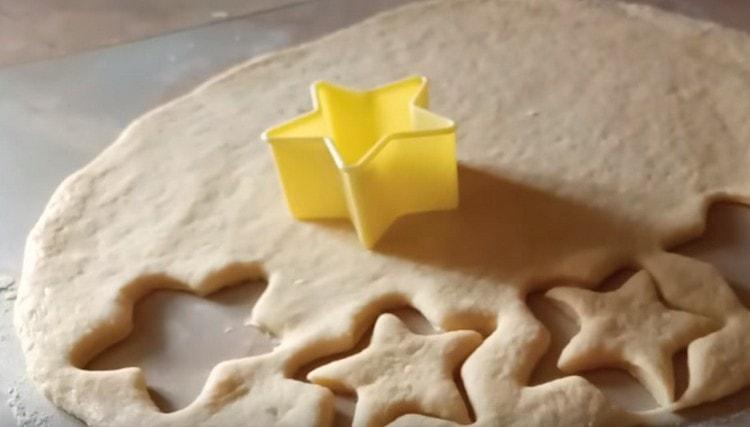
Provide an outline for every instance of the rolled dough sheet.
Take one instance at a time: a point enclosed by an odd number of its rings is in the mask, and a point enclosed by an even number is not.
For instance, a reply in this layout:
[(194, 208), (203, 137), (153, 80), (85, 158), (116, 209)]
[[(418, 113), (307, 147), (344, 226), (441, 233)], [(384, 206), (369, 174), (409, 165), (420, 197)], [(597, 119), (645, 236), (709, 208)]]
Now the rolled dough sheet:
[[(477, 425), (605, 425), (672, 422), (673, 411), (730, 395), (749, 383), (750, 314), (712, 266), (665, 250), (702, 232), (707, 206), (716, 200), (750, 201), (750, 59), (750, 41), (744, 34), (641, 7), (575, 0), (495, 1), (467, 0), (429, 2), (396, 10), (307, 45), (251, 61), (222, 74), (187, 95), (137, 119), (109, 149), (61, 184), (29, 237), (15, 317), (31, 378), (54, 403), (92, 425), (247, 425), (328, 425), (332, 419), (333, 395), (326, 387), (293, 378), (303, 366), (351, 349), (384, 311), (411, 305), (440, 331), (475, 330), (484, 338), (459, 369), (466, 397), (440, 403), (467, 407)], [(431, 78), (431, 108), (458, 122), (461, 206), (456, 211), (409, 216), (396, 223), (372, 252), (362, 249), (350, 226), (342, 222), (296, 222), (287, 214), (270, 155), (257, 137), (264, 128), (310, 109), (307, 85), (320, 78), (363, 89), (417, 73)], [(83, 369), (92, 358), (130, 333), (133, 303), (156, 288), (180, 289), (203, 296), (236, 282), (264, 278), (269, 283), (253, 312), (253, 321), (281, 342), (268, 354), (225, 361), (214, 367), (198, 399), (183, 409), (165, 415), (150, 400), (140, 368), (94, 371)], [(592, 384), (576, 374), (529, 387), (529, 376), (549, 345), (549, 333), (526, 305), (527, 294), (560, 286), (596, 288), (607, 275), (624, 266), (644, 270), (655, 291), (603, 311), (619, 328), (582, 339), (589, 349), (600, 344), (607, 352), (577, 354), (586, 366), (611, 366), (648, 372), (639, 376), (663, 406), (648, 412), (628, 412), (614, 404)], [(402, 383), (360, 395), (358, 407), (385, 400), (383, 410), (400, 425), (444, 425), (454, 422), (428, 416), (438, 397), (413, 393), (421, 369), (418, 364)], [(687, 347), (690, 382), (684, 394), (674, 397), (671, 368), (657, 362), (676, 347)], [(689, 340), (656, 320), (663, 311), (693, 316), (700, 331)], [(390, 376), (387, 363), (375, 361), (361, 367), (378, 378)], [(648, 305), (648, 316), (625, 315), (626, 307)], [(395, 366), (407, 366), (408, 350), (397, 346)], [(646, 330), (643, 339), (616, 330)], [(582, 329), (596, 313), (581, 312)]]

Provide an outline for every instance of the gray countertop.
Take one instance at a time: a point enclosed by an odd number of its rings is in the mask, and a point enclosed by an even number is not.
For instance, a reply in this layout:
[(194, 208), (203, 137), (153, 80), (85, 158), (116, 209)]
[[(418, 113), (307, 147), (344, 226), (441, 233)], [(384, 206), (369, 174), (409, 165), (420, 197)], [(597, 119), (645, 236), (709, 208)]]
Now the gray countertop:
[(210, 23), (215, 23), (234, 18), (240, 18), (255, 13), (309, 0), (186, 0), (67, 0), (63, 2), (56, 0), (38, 0), (30, 1), (0, 0), (0, 66), (12, 65), (58, 57), (105, 46), (111, 46)]
[[(37, 393), (25, 378), (23, 359), (11, 322), (15, 288), (7, 283), (18, 278), (21, 267), (24, 240), (53, 191), (64, 178), (89, 161), (112, 141), (129, 122), (153, 107), (182, 93), (224, 68), (257, 55), (308, 40), (355, 22), (377, 11), (408, 2), (404, 0), (355, 1), (339, 0), (313, 0), (237, 19), (122, 45), (19, 66), (0, 68), (0, 222), (0, 391), (0, 426), (76, 426), (81, 424), (55, 408)], [(750, 269), (737, 256), (750, 252), (750, 213), (738, 208), (718, 208), (712, 216), (719, 224), (708, 229), (718, 236), (688, 247), (686, 251), (713, 262), (735, 283), (750, 284)], [(714, 2), (684, 1), (661, 1), (660, 6), (744, 30), (750, 30), (750, 2), (725, 0)], [(734, 407), (749, 407), (750, 397), (734, 399)], [(728, 237), (721, 229), (733, 230)]]

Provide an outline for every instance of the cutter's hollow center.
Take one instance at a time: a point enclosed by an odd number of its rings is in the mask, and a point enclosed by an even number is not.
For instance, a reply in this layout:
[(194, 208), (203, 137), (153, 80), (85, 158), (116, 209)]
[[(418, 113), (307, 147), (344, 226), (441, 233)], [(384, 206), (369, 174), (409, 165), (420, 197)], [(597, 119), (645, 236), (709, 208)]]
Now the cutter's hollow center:
[(315, 89), (325, 128), (322, 132), (332, 140), (339, 154), (346, 165), (355, 165), (380, 141), (388, 135), (416, 130), (415, 120), (412, 111), (412, 104), (423, 86), (423, 79), (415, 78), (403, 84), (369, 92), (353, 92), (325, 83), (318, 84)]

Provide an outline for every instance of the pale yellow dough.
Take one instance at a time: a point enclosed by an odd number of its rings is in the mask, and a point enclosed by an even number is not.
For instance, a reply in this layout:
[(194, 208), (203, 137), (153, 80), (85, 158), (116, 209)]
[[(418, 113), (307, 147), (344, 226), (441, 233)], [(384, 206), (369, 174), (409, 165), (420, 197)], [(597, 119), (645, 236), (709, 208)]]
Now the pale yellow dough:
[[(702, 232), (707, 205), (718, 199), (750, 201), (750, 40), (744, 34), (645, 8), (606, 2), (564, 0), (446, 1), (404, 7), (313, 43), (243, 64), (134, 122), (110, 148), (60, 186), (29, 237), (14, 320), (25, 351), (29, 376), (52, 402), (93, 426), (136, 426), (329, 425), (334, 395), (325, 387), (291, 379), (303, 365), (352, 348), (382, 312), (404, 304), (415, 307), (437, 328), (476, 330), (486, 337), (459, 370), (478, 425), (608, 425), (664, 422), (669, 411), (725, 396), (750, 383), (750, 314), (712, 267), (663, 251)], [(310, 109), (308, 84), (321, 79), (364, 89), (414, 74), (430, 77), (431, 109), (458, 122), (461, 206), (458, 210), (405, 217), (395, 224), (372, 251), (363, 250), (349, 224), (293, 221), (286, 209), (270, 155), (258, 136), (266, 128)], [(708, 334), (688, 344), (689, 386), (685, 394), (658, 410), (635, 414), (619, 409), (588, 381), (573, 375), (529, 388), (526, 381), (549, 343), (548, 332), (524, 304), (527, 293), (561, 285), (593, 288), (614, 269), (630, 265), (648, 271), (668, 309), (708, 319), (714, 333), (697, 321), (688, 335)], [(91, 358), (129, 333), (133, 303), (151, 290), (165, 287), (183, 289), (202, 295), (249, 278), (266, 278), (270, 284), (252, 314), (258, 325), (278, 336), (282, 343), (271, 354), (223, 362), (214, 369), (201, 395), (188, 407), (170, 414), (161, 413), (149, 398), (139, 368), (95, 372), (82, 369)], [(400, 425), (442, 425), (450, 422), (413, 412), (394, 421)], [(668, 378), (648, 378), (650, 389), (669, 390)], [(635, 346), (653, 351), (651, 335)]]

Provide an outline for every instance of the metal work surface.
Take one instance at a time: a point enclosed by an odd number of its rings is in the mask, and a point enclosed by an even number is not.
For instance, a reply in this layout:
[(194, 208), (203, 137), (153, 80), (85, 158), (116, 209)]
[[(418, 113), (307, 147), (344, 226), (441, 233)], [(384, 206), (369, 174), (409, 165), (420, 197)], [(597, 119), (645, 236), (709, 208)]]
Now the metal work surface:
[[(21, 270), (24, 240), (55, 188), (64, 178), (94, 158), (132, 120), (161, 103), (183, 93), (215, 73), (254, 56), (309, 40), (356, 22), (376, 12), (409, 2), (405, 0), (352, 1), (344, 0), (313, 0), (223, 22), (136, 42), (20, 66), (0, 68), (0, 260), (0, 426), (81, 426), (80, 422), (56, 409), (26, 380), (22, 352), (11, 323), (15, 286)], [(222, 360), (265, 351), (271, 340), (256, 333), (253, 344), (243, 337), (244, 317), (261, 289), (255, 288), (203, 300), (187, 296), (172, 297), (160, 296), (136, 309), (136, 330), (150, 318), (172, 316), (162, 327), (165, 332), (185, 321), (191, 326), (190, 313), (198, 311), (211, 318), (224, 343), (245, 340), (237, 349), (220, 343), (211, 354), (198, 356), (192, 361), (180, 360), (180, 370), (164, 365), (173, 362), (167, 356), (144, 362), (146, 372), (165, 372), (157, 381), (183, 383), (154, 392), (160, 407), (170, 410), (187, 404), (196, 394), (212, 365)], [(686, 253), (713, 262), (734, 285), (743, 287), (739, 294), (747, 304), (750, 293), (750, 265), (742, 260), (750, 254), (750, 210), (724, 205), (711, 211), (707, 238), (683, 248)], [(660, 6), (750, 32), (750, 3), (737, 1), (710, 2), (688, 1), (659, 2)], [(696, 410), (692, 415), (699, 419), (731, 415), (721, 425), (745, 425), (750, 422), (750, 414), (732, 415), (739, 408), (750, 408), (750, 395), (747, 391), (713, 406), (709, 414)], [(115, 367), (119, 362), (116, 354), (94, 362), (97, 368)], [(185, 371), (201, 373), (182, 378)], [(227, 310), (213, 310), (222, 303)], [(178, 341), (175, 345), (188, 345), (187, 341)]]

